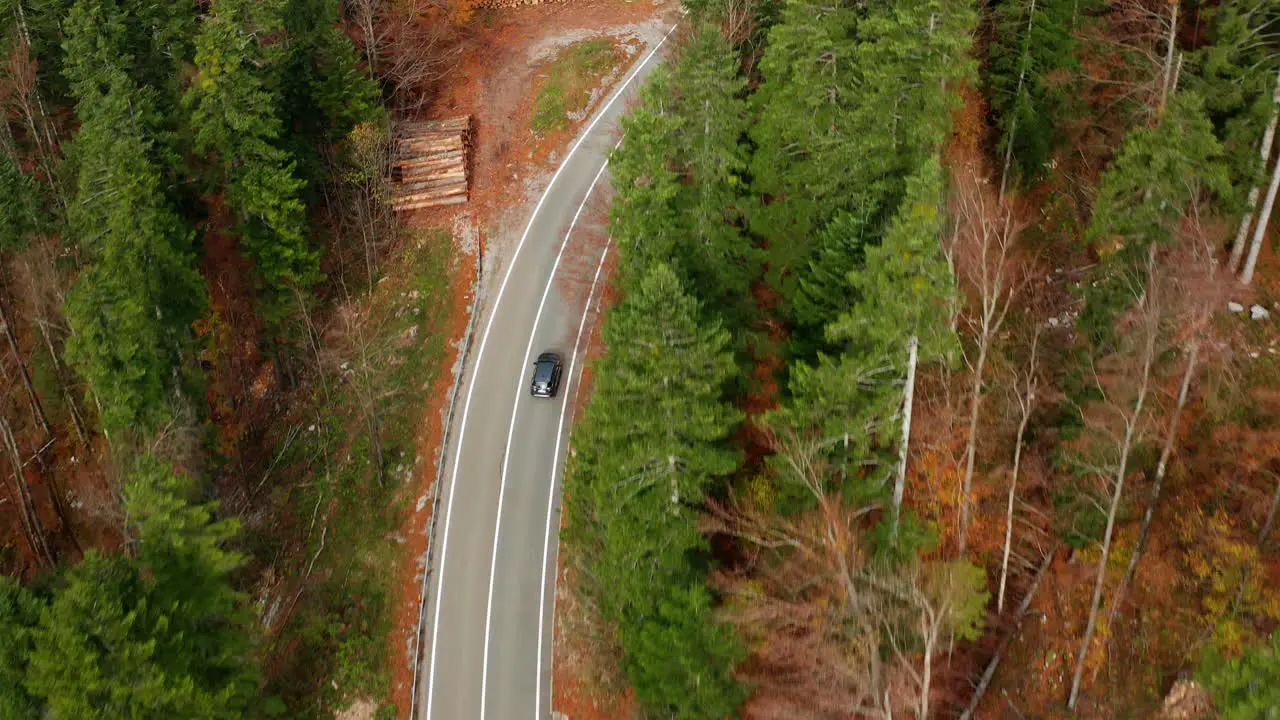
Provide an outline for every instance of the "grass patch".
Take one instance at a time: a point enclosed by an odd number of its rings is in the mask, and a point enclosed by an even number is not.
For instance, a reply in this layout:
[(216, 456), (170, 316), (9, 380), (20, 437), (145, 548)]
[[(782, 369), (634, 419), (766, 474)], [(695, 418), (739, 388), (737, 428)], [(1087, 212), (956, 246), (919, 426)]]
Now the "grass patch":
[(449, 270), (453, 263), (450, 234), (434, 230), (409, 240), (396, 266), (370, 297), (339, 310), (319, 352), (321, 368), (306, 407), (296, 409), (274, 451), (279, 482), (272, 492), (272, 517), (281, 518), (267, 543), (283, 576), (290, 579), (281, 610), (290, 614), (269, 647), (269, 694), (282, 699), (289, 717), (322, 717), (356, 698), (383, 699), (390, 688), (390, 674), (385, 662), (398, 567), (396, 534), (407, 509), (402, 489), (424, 459), (416, 457), (414, 441), (425, 407), (425, 395), (443, 369), (447, 338), (439, 331), (452, 311)]
[(596, 38), (579, 42), (564, 48), (544, 70), (545, 79), (538, 90), (534, 103), (532, 127), (535, 132), (541, 133), (568, 128), (569, 114), (584, 111), (601, 79), (619, 65), (625, 57), (625, 53), (609, 38)]

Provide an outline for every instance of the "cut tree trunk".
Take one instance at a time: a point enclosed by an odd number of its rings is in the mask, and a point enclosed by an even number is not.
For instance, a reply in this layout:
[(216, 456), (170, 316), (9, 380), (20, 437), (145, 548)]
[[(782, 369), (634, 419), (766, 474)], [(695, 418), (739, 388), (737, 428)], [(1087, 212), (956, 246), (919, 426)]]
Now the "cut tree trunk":
[(401, 182), (406, 185), (416, 182), (435, 180), (453, 179), (465, 182), (467, 175), (465, 167), (459, 164), (427, 170), (414, 170), (402, 173)]
[(397, 124), (397, 134), (403, 136), (411, 136), (419, 134), (434, 132), (464, 132), (470, 129), (471, 116), (462, 116), (460, 117), (428, 121), (406, 122)]
[(400, 123), (396, 129), (396, 150), (391, 172), (398, 183), (391, 209), (401, 212), (439, 205), (459, 204), (468, 200), (470, 178), (467, 157), (471, 144), (470, 132), (471, 120), (470, 115), (442, 120)]
[(437, 190), (444, 190), (454, 188), (460, 188), (465, 191), (467, 186), (466, 179), (460, 176), (443, 177), (433, 176), (432, 179), (402, 185), (397, 193), (396, 198), (402, 198), (410, 195)]
[(467, 190), (465, 183), (457, 183), (431, 189), (427, 189), (420, 192), (411, 193), (399, 196), (393, 201), (393, 205), (401, 205), (426, 200), (451, 196), (455, 195), (466, 194)]
[(395, 163), (394, 167), (400, 169), (405, 175), (415, 172), (424, 172), (453, 167), (464, 168), (465, 164), (463, 160), (461, 150), (454, 153), (449, 153), (442, 157), (435, 156), (402, 160)]

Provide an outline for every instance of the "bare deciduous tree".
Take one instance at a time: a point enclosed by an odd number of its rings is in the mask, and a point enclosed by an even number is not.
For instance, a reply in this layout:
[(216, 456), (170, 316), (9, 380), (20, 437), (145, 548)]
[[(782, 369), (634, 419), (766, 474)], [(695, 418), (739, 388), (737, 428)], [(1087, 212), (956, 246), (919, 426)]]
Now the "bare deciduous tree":
[(1153, 244), (1148, 254), (1145, 286), (1141, 290), (1132, 337), (1138, 343), (1136, 376), (1125, 381), (1134, 383), (1135, 389), (1132, 401), (1123, 406), (1124, 400), (1110, 397), (1099, 378), (1096, 385), (1104, 398), (1105, 408), (1116, 414), (1120, 423), (1118, 436), (1111, 435), (1117, 460), (1111, 476), (1111, 494), (1090, 609), (1077, 658), (1067, 705), (1069, 710), (1074, 708), (1077, 701), (1086, 663), (1096, 627), (1097, 614), (1101, 604), (1107, 566), (1114, 534), (1115, 522), (1124, 488), (1130, 454), (1138, 440), (1151, 381), (1152, 370), (1157, 354), (1157, 342), (1160, 334), (1161, 310), (1155, 255), (1156, 250)]
[(395, 238), (396, 219), (389, 202), (391, 196), (390, 181), (392, 159), (392, 144), (390, 135), (385, 125), (366, 122), (356, 126), (342, 144), (340, 156), (337, 162), (342, 168), (334, 174), (341, 179), (341, 186), (333, 189), (339, 208), (338, 216), (341, 223), (352, 230), (343, 235), (359, 236), (362, 246), (367, 282), (370, 287), (377, 281), (378, 263), (383, 247)]
[[(769, 688), (749, 704), (747, 715), (758, 718), (844, 718), (853, 715), (881, 718), (894, 717), (894, 696), (888, 691), (906, 681), (912, 689), (912, 713), (922, 718), (929, 715), (935, 665), (948, 639), (973, 630), (986, 596), (974, 587), (982, 582), (982, 572), (963, 562), (907, 563), (887, 571), (873, 560), (864, 538), (874, 506), (851, 506), (838, 473), (828, 462), (825, 450), (832, 441), (813, 434), (790, 432), (770, 437), (777, 452), (774, 479), (778, 485), (798, 489), (814, 503), (812, 511), (784, 514), (758, 507), (748, 498), (733, 498), (728, 506), (712, 503), (708, 529), (735, 535), (761, 557), (746, 582), (725, 581), (733, 598), (727, 605), (730, 618), (755, 650), (747, 664), (750, 683)], [(892, 650), (891, 663), (882, 659), (881, 648)]]
[(1025, 432), (1035, 404), (1038, 383), (1037, 366), (1037, 358), (1039, 331), (1038, 326), (1033, 335), (1028, 366), (1024, 379), (1023, 390), (1015, 396), (1020, 412), (1019, 426), (1016, 434), (1014, 456), (1007, 501), (1005, 536), (997, 600), (997, 613), (1002, 615), (1007, 583), (1008, 569), (1012, 540), (1015, 500), (1023, 448)]
[(965, 178), (957, 177), (955, 204), (958, 228), (951, 242), (957, 265), (975, 293), (978, 303), (976, 315), (970, 318), (976, 346), (976, 359), (964, 354), (972, 376), (969, 403), (969, 414), (964, 473), (961, 485), (958, 542), (960, 555), (965, 553), (970, 516), (970, 499), (975, 464), (978, 426), (985, 387), (985, 372), (992, 345), (1005, 320), (1016, 290), (1012, 279), (1011, 254), (1018, 232), (1009, 205), (988, 198), (988, 182), (969, 169)]
[(730, 583), (729, 618), (758, 650), (750, 662), (752, 684), (768, 687), (762, 707), (750, 707), (752, 717), (787, 719), (803, 713), (816, 718), (842, 718), (852, 713), (885, 718), (883, 701), (884, 671), (874, 637), (866, 631), (865, 599), (856, 579), (866, 561), (867, 551), (855, 532), (857, 521), (872, 509), (849, 507), (837, 489), (832, 487), (820, 440), (795, 434), (773, 437), (780, 463), (776, 479), (779, 484), (800, 490), (817, 504), (813, 511), (788, 516), (757, 507), (747, 499), (736, 499), (728, 506), (711, 503), (710, 529), (735, 535), (765, 557), (746, 583)]
[(363, 49), (372, 74), (388, 84), (396, 104), (407, 112), (418, 112), (431, 98), (430, 92), (435, 83), (455, 66), (461, 56), (461, 48), (455, 41), (453, 28), (444, 4), (427, 0), (355, 0), (351, 11), (360, 30)]

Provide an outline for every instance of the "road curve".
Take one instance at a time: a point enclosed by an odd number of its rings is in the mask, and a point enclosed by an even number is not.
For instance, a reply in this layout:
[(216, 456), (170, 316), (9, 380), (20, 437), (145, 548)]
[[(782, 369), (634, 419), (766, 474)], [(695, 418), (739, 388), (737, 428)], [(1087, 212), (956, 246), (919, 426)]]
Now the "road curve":
[[(508, 720), (549, 718), (555, 552), (558, 540), (560, 480), (567, 437), (565, 402), (575, 387), (581, 364), (573, 360), (580, 349), (585, 298), (563, 298), (556, 279), (568, 240), (593, 188), (607, 181), (604, 168), (625, 103), (657, 61), (664, 39), (643, 52), (615, 92), (586, 125), (531, 213), (492, 301), (485, 304), (475, 359), (465, 370), (459, 427), (455, 442), (445, 449), (442, 500), (426, 608), (427, 623), (414, 716), (420, 720)], [(559, 397), (549, 400), (530, 397), (528, 385), (533, 356), (549, 348), (565, 356), (565, 372)]]

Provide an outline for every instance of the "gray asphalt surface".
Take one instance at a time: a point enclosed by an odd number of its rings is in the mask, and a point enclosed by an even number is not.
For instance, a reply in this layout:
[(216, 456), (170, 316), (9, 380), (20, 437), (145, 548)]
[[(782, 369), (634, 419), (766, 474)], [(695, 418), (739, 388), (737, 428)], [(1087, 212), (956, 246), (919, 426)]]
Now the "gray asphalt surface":
[[(581, 363), (570, 364), (586, 297), (571, 301), (561, 296), (555, 277), (557, 259), (572, 221), (613, 146), (619, 119), (636, 88), (660, 58), (647, 47), (626, 77), (631, 79), (614, 101), (597, 112), (537, 206), (508, 267), (499, 269), (500, 289), (489, 293), (460, 397), (457, 438), (446, 450), (443, 495), (433, 558), (416, 718), (428, 720), (505, 720), (549, 718), (555, 553), (560, 516), (559, 485), (568, 430), (559, 431), (566, 396), (575, 388)], [(559, 396), (551, 400), (529, 396), (532, 358), (544, 350), (558, 351), (566, 360)]]

